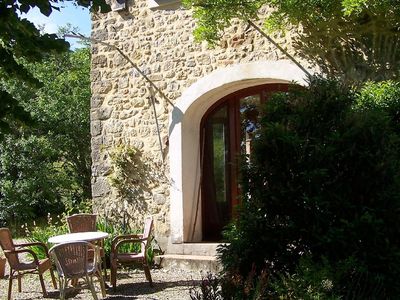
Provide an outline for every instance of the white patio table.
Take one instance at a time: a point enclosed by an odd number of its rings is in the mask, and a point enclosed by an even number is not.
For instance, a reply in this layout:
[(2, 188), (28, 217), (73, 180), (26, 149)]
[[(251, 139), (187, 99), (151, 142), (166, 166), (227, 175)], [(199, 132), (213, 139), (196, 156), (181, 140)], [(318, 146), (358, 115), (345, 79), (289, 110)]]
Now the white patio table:
[(108, 237), (108, 233), (99, 231), (95, 231), (91, 232), (88, 232), (70, 233), (54, 236), (49, 238), (47, 242), (54, 244), (58, 244), (67, 242), (82, 241), (90, 241), (101, 240), (107, 237)]
[[(91, 241), (102, 240), (107, 237), (108, 237), (109, 234), (105, 232), (99, 231), (95, 231), (93, 232), (87, 232), (69, 233), (61, 235), (54, 236), (49, 238), (48, 242), (53, 244), (57, 244), (69, 242), (84, 241), (90, 242)], [(106, 283), (106, 278), (103, 278), (105, 286), (108, 287)], [(102, 272), (101, 267), (101, 263), (100, 266), (100, 273)]]

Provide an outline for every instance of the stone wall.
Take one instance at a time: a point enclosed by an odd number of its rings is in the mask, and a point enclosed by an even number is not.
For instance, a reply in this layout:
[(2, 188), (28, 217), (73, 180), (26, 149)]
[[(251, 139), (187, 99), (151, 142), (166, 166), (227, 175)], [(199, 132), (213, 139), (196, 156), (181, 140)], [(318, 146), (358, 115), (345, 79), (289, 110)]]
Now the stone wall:
[[(219, 46), (214, 49), (209, 49), (206, 43), (196, 43), (192, 34), (195, 24), (190, 12), (181, 8), (150, 10), (146, 0), (128, 1), (126, 10), (93, 15), (92, 38), (118, 47), (162, 92), (165, 97), (157, 93), (155, 107), (158, 120), (162, 145), (160, 150), (159, 139), (149, 89), (149, 85), (127, 59), (113, 47), (97, 42), (92, 43), (92, 89), (91, 118), (93, 173), (92, 186), (95, 211), (118, 222), (128, 222), (135, 228), (139, 227), (145, 214), (154, 215), (157, 236), (159, 240), (165, 240), (169, 235), (169, 195), (168, 126), (170, 112), (184, 90), (201, 78), (217, 69), (231, 65), (257, 61), (266, 61), (286, 59), (273, 45), (253, 30), (245, 33), (245, 25), (236, 25), (231, 28)], [(129, 172), (123, 171), (117, 161), (123, 156), (129, 162)], [(282, 37), (275, 37), (281, 45), (290, 46), (289, 41)], [(130, 149), (139, 150), (132, 154)]]

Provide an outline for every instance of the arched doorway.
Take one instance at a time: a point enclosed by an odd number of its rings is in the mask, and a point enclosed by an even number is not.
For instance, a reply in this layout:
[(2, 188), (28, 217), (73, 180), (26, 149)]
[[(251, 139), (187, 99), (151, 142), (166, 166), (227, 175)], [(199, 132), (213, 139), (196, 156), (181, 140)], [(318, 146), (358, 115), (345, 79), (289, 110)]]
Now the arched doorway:
[(191, 243), (204, 241), (203, 232), (200, 183), (201, 175), (201, 121), (210, 109), (228, 95), (253, 87), (265, 84), (270, 84), (295, 82), (300, 85), (307, 85), (304, 74), (297, 66), (287, 61), (259, 61), (246, 64), (240, 64), (217, 70), (200, 79), (185, 90), (175, 104), (170, 114), (169, 135), (170, 198), (170, 227), (169, 240), (171, 244)]
[(281, 83), (271, 83), (248, 88), (233, 93), (221, 99), (208, 110), (202, 119), (200, 136), (202, 171), (201, 193), (202, 203), (202, 223), (203, 241), (218, 241), (222, 238), (221, 234), (222, 230), (230, 221), (234, 215), (234, 210), (238, 202), (239, 187), (238, 182), (238, 162), (240, 155), (250, 155), (252, 138), (259, 128), (259, 117), (262, 106), (274, 92), (287, 91), (289, 84)]

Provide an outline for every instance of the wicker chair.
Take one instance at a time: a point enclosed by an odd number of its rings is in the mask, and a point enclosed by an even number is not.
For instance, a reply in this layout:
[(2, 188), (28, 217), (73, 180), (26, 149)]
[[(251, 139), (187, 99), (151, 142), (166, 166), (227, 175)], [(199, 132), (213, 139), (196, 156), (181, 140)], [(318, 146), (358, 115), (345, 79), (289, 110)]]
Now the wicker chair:
[[(106, 296), (105, 290), (105, 286), (101, 271), (98, 267), (99, 252), (97, 247), (89, 242), (81, 241), (76, 242), (64, 243), (54, 246), (50, 249), (50, 253), (55, 262), (59, 277), (60, 289), (60, 299), (65, 299), (65, 293), (69, 282), (72, 282), (72, 289), (88, 287), (90, 290), (94, 299), (97, 300), (97, 295), (94, 287), (93, 280), (94, 275), (99, 278), (103, 298)], [(87, 286), (77, 285), (79, 279), (83, 279)], [(88, 257), (91, 249), (95, 254), (93, 259)]]
[[(97, 215), (95, 214), (75, 214), (67, 217), (67, 221), (69, 228), (70, 233), (85, 232), (90, 232), (97, 231), (96, 225)], [(104, 274), (104, 278), (107, 279), (107, 265), (105, 257), (105, 253), (104, 249), (103, 240), (92, 242), (99, 247), (101, 259), (102, 258)]]
[[(45, 244), (38, 242), (14, 244), (10, 230), (7, 228), (0, 228), (0, 245), (6, 257), (10, 267), (8, 294), (8, 299), (11, 300), (12, 288), (12, 280), (17, 277), (18, 281), (18, 291), (22, 292), (21, 283), (21, 277), (27, 273), (37, 273), (39, 276), (41, 286), (44, 298), (47, 294), (42, 274), (49, 269), (50, 271), (54, 288), (57, 288), (56, 282), (52, 268), (51, 261), (48, 254), (48, 250)], [(39, 246), (44, 248), (47, 257), (43, 260), (39, 260), (35, 252), (27, 248), (31, 246)], [(25, 262), (20, 260), (20, 254), (29, 254), (33, 257), (33, 261)]]
[[(112, 242), (111, 251), (111, 283), (115, 291), (116, 287), (116, 278), (117, 270), (118, 266), (127, 264), (136, 263), (141, 263), (144, 269), (145, 275), (151, 286), (152, 286), (152, 280), (149, 266), (147, 262), (146, 254), (149, 246), (150, 246), (151, 238), (150, 234), (153, 226), (153, 221), (151, 217), (147, 217), (144, 222), (144, 229), (142, 234), (121, 235), (114, 238)], [(140, 252), (136, 253), (126, 253), (120, 252), (120, 247), (124, 244), (128, 243), (133, 244), (141, 244)]]
[(68, 217), (67, 218), (69, 229), (71, 233), (84, 232), (89, 232), (96, 231), (96, 225), (97, 215), (93, 214), (75, 214)]

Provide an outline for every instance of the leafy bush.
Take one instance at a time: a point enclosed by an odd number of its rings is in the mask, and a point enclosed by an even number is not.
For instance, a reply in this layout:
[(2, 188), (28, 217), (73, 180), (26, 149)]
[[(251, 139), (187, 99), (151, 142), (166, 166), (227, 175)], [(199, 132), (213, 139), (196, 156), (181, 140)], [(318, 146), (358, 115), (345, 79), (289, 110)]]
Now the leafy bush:
[(329, 263), (323, 260), (321, 263), (316, 263), (312, 261), (310, 257), (302, 257), (299, 262), (299, 264), (293, 273), (279, 273), (276, 277), (271, 279), (271, 283), (269, 289), (271, 294), (280, 299), (325, 299), (323, 300), (336, 299), (338, 300), (342, 298), (333, 292), (335, 288), (334, 283), (335, 282), (334, 278), (339, 277), (341, 274), (333, 274)]
[(357, 106), (361, 109), (379, 109), (387, 113), (390, 118), (391, 125), (398, 135), (400, 132), (400, 82), (390, 81), (384, 81), (376, 83), (372, 82), (368, 82), (361, 90), (358, 97), (357, 102)]
[(90, 50), (86, 48), (62, 54), (48, 56), (44, 62), (30, 64), (21, 61), (26, 68), (43, 83), (43, 87), (34, 91), (30, 85), (22, 85), (16, 80), (0, 78), (0, 88), (5, 89), (18, 100), (31, 117), (31, 126), (22, 126), (17, 122), (10, 123), (12, 131), (0, 140), (0, 225), (16, 228), (25, 223), (40, 218), (45, 218), (48, 212), (54, 215), (63, 213), (65, 207), (78, 205), (81, 201), (91, 198), (91, 191), (90, 120), (89, 116), (90, 106)]
[(189, 291), (191, 300), (222, 300), (223, 298), (220, 283), (220, 279), (212, 273), (208, 272), (205, 276), (202, 277), (201, 283), (199, 287), (196, 286), (192, 287)]
[[(127, 233), (125, 226), (123, 226), (116, 224), (110, 223), (107, 219), (103, 218), (98, 218), (97, 225), (97, 229), (101, 231), (106, 232), (110, 235), (104, 240), (104, 246), (106, 257), (109, 258), (111, 251), (111, 247), (113, 238), (118, 235), (124, 234), (128, 234)], [(136, 252), (140, 251), (140, 244), (125, 244), (121, 246), (120, 251), (123, 252)], [(139, 232), (138, 230), (129, 230), (129, 234), (135, 234)]]
[[(34, 220), (32, 226), (31, 226), (26, 223), (22, 225), (23, 233), (27, 238), (28, 242), (34, 242), (38, 241), (43, 243), (50, 249), (53, 245), (48, 242), (48, 239), (53, 236), (64, 234), (69, 232), (68, 225), (66, 221), (66, 217), (74, 213), (90, 213), (92, 208), (91, 205), (91, 201), (87, 200), (83, 200), (73, 207), (71, 203), (65, 206), (66, 211), (60, 215), (57, 215), (55, 220), (49, 212), (47, 215), (47, 221), (43, 224), (37, 224)], [(42, 247), (38, 247), (34, 246), (32, 248), (40, 259), (45, 258), (45, 253)]]
[[(97, 229), (100, 231), (106, 232), (110, 235), (104, 240), (104, 246), (106, 257), (108, 260), (111, 252), (111, 247), (113, 238), (118, 235), (127, 234), (137, 234), (141, 232), (140, 230), (131, 229), (127, 229), (126, 226), (123, 226), (109, 222), (107, 219), (100, 217), (97, 221)], [(153, 266), (154, 262), (155, 255), (159, 254), (160, 250), (156, 240), (152, 237), (150, 246), (147, 251), (146, 255), (147, 255), (148, 264)], [(140, 252), (141, 248), (141, 243), (128, 243), (124, 244), (119, 248), (120, 252)]]
[(196, 286), (190, 289), (189, 293), (192, 300), (210, 300), (233, 299), (262, 299), (266, 293), (269, 280), (269, 276), (267, 271), (263, 270), (257, 275), (253, 265), (252, 271), (245, 277), (236, 272), (230, 272), (221, 277), (215, 275), (211, 273), (208, 273), (202, 278), (200, 286)]
[[(317, 295), (322, 293), (321, 288), (312, 278), (304, 278), (304, 258), (309, 259), (310, 265), (319, 275), (326, 268), (325, 272), (338, 275), (328, 279), (332, 281), (332, 290), (329, 295), (358, 298), (366, 296), (379, 299), (394, 298), (400, 294), (400, 285), (397, 280), (400, 275), (400, 251), (398, 235), (400, 231), (400, 188), (399, 83), (369, 84), (358, 94), (335, 82), (318, 79), (311, 79), (309, 87), (275, 95), (266, 105), (261, 128), (256, 137), (253, 151), (243, 168), (242, 201), (237, 221), (225, 234), (229, 243), (219, 249), (219, 255), (224, 267), (223, 278), (233, 273), (244, 277), (251, 273), (254, 265), (256, 275), (266, 269), (274, 280), (282, 277), (281, 286), (304, 291), (308, 282), (312, 283)], [(300, 282), (295, 282), (299, 276), (303, 277)]]
[[(53, 245), (48, 242), (48, 239), (53, 236), (64, 234), (68, 232), (68, 228), (67, 224), (62, 222), (60, 216), (54, 221), (50, 214), (48, 214), (47, 224), (44, 226), (37, 226), (35, 222), (33, 223), (33, 227), (30, 229), (27, 224), (23, 225), (27, 238), (28, 242), (36, 242), (38, 241), (43, 243), (50, 249)], [(32, 249), (37, 255), (39, 259), (44, 259), (46, 256), (45, 252), (43, 248), (38, 246), (33, 246)]]

